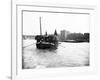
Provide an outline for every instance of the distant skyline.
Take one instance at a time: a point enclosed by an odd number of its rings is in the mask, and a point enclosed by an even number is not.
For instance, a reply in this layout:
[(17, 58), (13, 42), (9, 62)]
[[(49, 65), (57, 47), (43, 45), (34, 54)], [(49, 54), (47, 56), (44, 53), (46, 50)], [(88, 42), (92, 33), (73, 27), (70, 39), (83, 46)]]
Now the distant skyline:
[(55, 13), (51, 13), (35, 12), (24, 12), (23, 15), (23, 34), (26, 35), (39, 35), (40, 33), (40, 28), (39, 17), (41, 17), (41, 24), (42, 28), (42, 32), (44, 35), (47, 30), (48, 34), (53, 34), (56, 28), (58, 34), (59, 34), (61, 30), (65, 30), (67, 31), (79, 33), (79, 32), (82, 33), (89, 32), (89, 15), (85, 14), (71, 14)]

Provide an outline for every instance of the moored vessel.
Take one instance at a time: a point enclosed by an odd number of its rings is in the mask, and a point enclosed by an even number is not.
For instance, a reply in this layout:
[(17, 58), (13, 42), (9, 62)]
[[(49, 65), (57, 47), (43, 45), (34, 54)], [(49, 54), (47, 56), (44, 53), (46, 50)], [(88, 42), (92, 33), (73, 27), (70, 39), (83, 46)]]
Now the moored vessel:
[(58, 45), (58, 42), (57, 33), (55, 33), (52, 35), (48, 35), (47, 33), (44, 35), (42, 35), (42, 31), (41, 22), (41, 16), (40, 19), (40, 35), (35, 36), (35, 40), (37, 40), (36, 45), (37, 48), (40, 49), (57, 49)]

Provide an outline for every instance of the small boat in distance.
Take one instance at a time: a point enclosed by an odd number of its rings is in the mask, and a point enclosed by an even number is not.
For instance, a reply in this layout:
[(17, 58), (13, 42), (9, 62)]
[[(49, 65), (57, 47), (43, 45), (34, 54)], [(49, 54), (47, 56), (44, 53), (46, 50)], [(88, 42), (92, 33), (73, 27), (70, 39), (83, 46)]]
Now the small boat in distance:
[(40, 19), (40, 35), (35, 36), (35, 40), (37, 40), (36, 45), (37, 48), (40, 49), (57, 49), (58, 45), (58, 41), (57, 34), (55, 33), (52, 35), (48, 35), (47, 33), (44, 35), (42, 35), (42, 31), (41, 22), (41, 16)]

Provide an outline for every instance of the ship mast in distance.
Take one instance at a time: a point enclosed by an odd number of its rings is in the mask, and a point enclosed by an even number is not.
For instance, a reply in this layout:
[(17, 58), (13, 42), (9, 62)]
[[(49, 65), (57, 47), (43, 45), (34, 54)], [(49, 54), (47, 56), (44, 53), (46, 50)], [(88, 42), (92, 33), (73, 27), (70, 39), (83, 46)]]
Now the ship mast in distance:
[(40, 35), (42, 35), (42, 31), (41, 22), (41, 16), (39, 20), (40, 20)]

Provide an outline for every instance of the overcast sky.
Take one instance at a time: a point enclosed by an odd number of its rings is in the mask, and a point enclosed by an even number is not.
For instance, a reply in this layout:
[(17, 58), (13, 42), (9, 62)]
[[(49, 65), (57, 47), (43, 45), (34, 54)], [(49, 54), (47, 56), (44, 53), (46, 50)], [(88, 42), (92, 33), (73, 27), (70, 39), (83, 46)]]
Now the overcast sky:
[(24, 12), (23, 15), (23, 34), (26, 35), (39, 35), (40, 33), (40, 28), (39, 17), (41, 17), (42, 31), (43, 34), (47, 31), (48, 34), (50, 34), (54, 33), (55, 29), (56, 29), (59, 34), (61, 30), (66, 30), (72, 32), (78, 32), (76, 33), (80, 32), (82, 33), (89, 32), (89, 15), (85, 14), (69, 14), (57, 13), (53, 13), (37, 12)]

